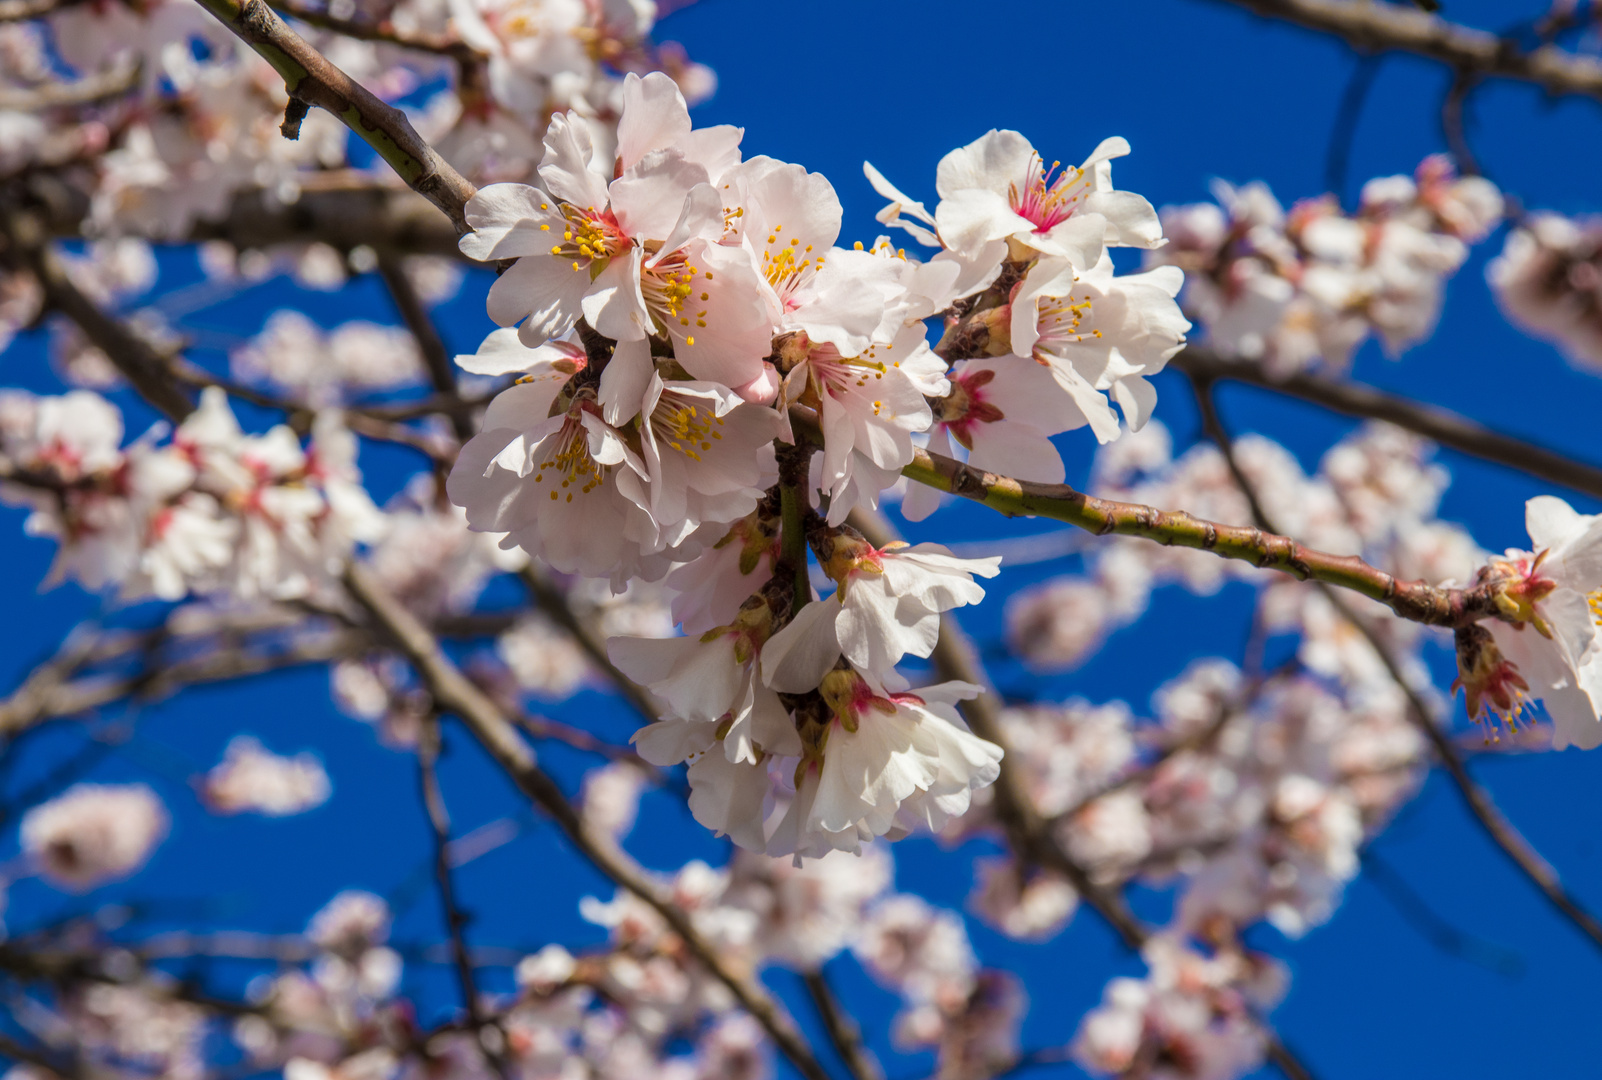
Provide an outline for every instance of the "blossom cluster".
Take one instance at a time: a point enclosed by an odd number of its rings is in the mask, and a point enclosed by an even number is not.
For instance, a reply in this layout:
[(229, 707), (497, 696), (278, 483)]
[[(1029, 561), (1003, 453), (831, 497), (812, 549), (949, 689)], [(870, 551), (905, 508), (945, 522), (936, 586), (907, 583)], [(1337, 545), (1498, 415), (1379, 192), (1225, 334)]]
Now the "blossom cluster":
[(1333, 195), (1301, 200), (1287, 213), (1265, 184), (1258, 182), (1236, 187), (1218, 180), (1213, 187), (1217, 203), (1164, 208), (1161, 223), (1171, 243), (1147, 258), (1151, 265), (1176, 265), (1186, 270), (1186, 309), (1205, 329), (1205, 341), (1226, 356), (1261, 360), (1275, 372), (1293, 372), (1316, 366), (1344, 371), (1361, 343), (1376, 336), (1392, 358), (1429, 336), (1439, 318), (1445, 281), (1466, 261), (1469, 246), (1485, 238), (1503, 217), (1503, 198), (1495, 185), (1479, 176), (1460, 177), (1446, 156), (1432, 156), (1421, 163), (1414, 175), (1377, 178), (1364, 185), (1355, 214), (1345, 213)]
[[(488, 313), (503, 326), (459, 364), (473, 374), (517, 377), (487, 408), (480, 433), (463, 447), (447, 489), (475, 529), (495, 532), (557, 571), (626, 582), (666, 580), (685, 639), (612, 641), (612, 662), (663, 701), (665, 719), (636, 736), (643, 756), (661, 766), (690, 760), (691, 808), (699, 821), (746, 848), (802, 858), (942, 824), (996, 777), (1000, 749), (969, 734), (955, 707), (979, 688), (955, 682), (912, 691), (894, 665), (935, 649), (942, 612), (979, 601), (999, 559), (961, 560), (937, 544), (873, 546), (843, 522), (853, 510), (871, 510), (914, 455), (913, 434), (958, 438), (1028, 472), (1062, 467), (1046, 436), (1086, 425), (1104, 442), (1120, 432), (1113, 404), (1138, 428), (1156, 400), (1148, 380), (1184, 342), (1177, 270), (1116, 276), (1108, 248), (1162, 242), (1155, 212), (1142, 197), (1113, 189), (1109, 162), (1129, 147), (1107, 139), (1084, 165), (1058, 173), (1015, 132), (992, 132), (941, 162), (934, 215), (900, 195), (870, 166), (870, 180), (897, 201), (880, 217), (942, 250), (923, 263), (881, 241), (840, 248), (841, 205), (826, 178), (764, 156), (742, 161), (737, 128), (693, 129), (682, 93), (668, 77), (626, 78), (615, 153), (571, 113), (552, 118), (537, 186), (491, 184), (468, 204), (464, 253), (511, 263), (488, 293)], [(927, 342), (926, 318), (947, 316), (945, 352), (979, 357), (955, 368)], [(834, 593), (817, 600), (802, 576), (809, 548)]]
[(1593, 369), (1602, 364), (1602, 221), (1566, 218), (1552, 213), (1534, 213), (1525, 218), (1508, 235), (1503, 251), (1487, 268), (1487, 276), (1499, 305), (1510, 321), (1535, 336), (1553, 342), (1571, 363)]
[(164, 439), (160, 427), (124, 446), (122, 416), (108, 401), (85, 389), (47, 398), (10, 390), (0, 397), (0, 456), (7, 465), (0, 500), (32, 509), (25, 526), (30, 534), (54, 537), (59, 547), (49, 580), (74, 579), (90, 590), (115, 590), (125, 598), (181, 599), (193, 592), (280, 599), (310, 596), (336, 580), (356, 544), (380, 538), (385, 521), (367, 494), (355, 463), (356, 441), (335, 412), (320, 413), (308, 446), (286, 425), (256, 436), (242, 431), (221, 389), (208, 388), (198, 408)]

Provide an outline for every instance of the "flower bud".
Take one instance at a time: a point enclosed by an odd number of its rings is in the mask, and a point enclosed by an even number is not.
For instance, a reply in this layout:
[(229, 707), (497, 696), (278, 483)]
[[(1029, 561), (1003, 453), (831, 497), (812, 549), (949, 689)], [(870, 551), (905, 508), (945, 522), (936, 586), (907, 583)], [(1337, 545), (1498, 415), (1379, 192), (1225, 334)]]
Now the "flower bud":
[(1543, 551), (1531, 559), (1523, 557), (1514, 560), (1494, 559), (1480, 572), (1480, 582), (1491, 586), (1493, 602), (1504, 618), (1516, 623), (1530, 623), (1543, 637), (1552, 638), (1552, 629), (1534, 606), (1555, 591), (1556, 582), (1540, 573), (1547, 552)]

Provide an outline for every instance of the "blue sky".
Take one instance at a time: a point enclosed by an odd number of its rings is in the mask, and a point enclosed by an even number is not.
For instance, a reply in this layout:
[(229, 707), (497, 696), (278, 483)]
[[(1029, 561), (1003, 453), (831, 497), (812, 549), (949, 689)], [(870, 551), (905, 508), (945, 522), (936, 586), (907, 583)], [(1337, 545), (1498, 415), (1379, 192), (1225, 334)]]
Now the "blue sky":
[[(1323, 192), (1330, 128), (1356, 59), (1342, 44), (1201, 0), (1096, 5), (1020, 0), (1004, 6), (883, 0), (776, 5), (747, 0), (701, 0), (660, 27), (718, 73), (721, 88), (695, 119), (746, 127), (745, 150), (801, 163), (831, 178), (846, 210), (844, 240), (873, 240), (878, 200), (860, 174), (866, 158), (914, 197), (931, 198), (937, 159), (995, 126), (1021, 129), (1047, 157), (1078, 160), (1108, 134), (1126, 135), (1135, 151), (1117, 165), (1118, 183), (1160, 204), (1204, 200), (1208, 179), (1266, 180), (1285, 202)], [(1374, 850), (1438, 918), (1517, 957), (1518, 972), (1492, 970), (1436, 949), (1371, 873), (1356, 880), (1332, 922), (1294, 943), (1261, 928), (1253, 941), (1289, 960), (1293, 989), (1273, 1019), (1320, 1078), (1577, 1078), (1597, 1075), (1602, 954), (1554, 914), (1471, 823), (1451, 786), (1434, 776)], [(340, 887), (403, 895), (430, 851), (410, 758), (376, 747), (370, 731), (328, 705), (326, 675), (313, 670), (198, 692), (101, 723), (137, 722), (131, 739), (93, 767), (96, 779), (153, 778), (175, 813), (175, 831), (144, 876), (106, 893), (155, 902), (151, 925), (223, 925), (294, 931)], [(1451, 284), (1439, 334), (1393, 363), (1368, 346), (1355, 361), (1355, 379), (1444, 404), (1496, 428), (1602, 462), (1596, 424), (1602, 384), (1504, 324), (1482, 279), (1501, 234), (1482, 246)], [(1602, 105), (1549, 99), (1530, 87), (1490, 83), (1473, 96), (1471, 140), (1488, 173), (1531, 207), (1575, 213), (1602, 210)], [(611, 889), (568, 855), (550, 827), (531, 819), (523, 837), (461, 873), (476, 942), (524, 947), (599, 940), (577, 916), (577, 896)], [(1238, 587), (1206, 601), (1166, 589), (1144, 621), (1117, 634), (1090, 670), (1034, 681), (1005, 663), (994, 671), (1005, 687), (1053, 697), (1124, 698), (1140, 713), (1153, 690), (1203, 652), (1203, 639), (1242, 640), (1249, 596)], [(1602, 909), (1595, 791), (1602, 755), (1574, 752), (1476, 762), (1477, 774), (1579, 897)], [(1141, 970), (1093, 915), (1082, 912), (1066, 932), (1044, 945), (1016, 945), (969, 921), (981, 958), (1022, 974), (1033, 998), (1024, 1046), (1065, 1042), (1110, 975)], [(311, 815), (282, 821), (212, 819), (199, 811), (187, 782), (243, 730), (281, 753), (316, 748), (334, 780), (335, 798)], [(1437, 116), (1449, 73), (1427, 62), (1395, 56), (1382, 61), (1351, 147), (1348, 194), (1366, 177), (1410, 171), (1424, 155), (1444, 149)], [(21, 536), (21, 513), (0, 511), (2, 673), (12, 681), (97, 603), (70, 586), (39, 595), (50, 546)], [(1455, 478), (1441, 510), (1493, 551), (1523, 541), (1522, 502), (1546, 488), (1507, 470), (1442, 453)], [(323, 323), (391, 316), (373, 281), (333, 298), (271, 283), (195, 317), (195, 325), (236, 334), (253, 332), (274, 306), (292, 302)], [(1230, 427), (1277, 437), (1310, 467), (1350, 424), (1260, 392), (1229, 386), (1219, 400)], [(458, 831), (516, 812), (518, 797), (460, 732), (451, 732), (442, 771)], [(975, 845), (953, 852), (912, 840), (897, 846), (898, 886), (960, 909)], [(654, 796), (631, 847), (660, 865), (724, 855), (666, 796)], [(830, 969), (896, 1079), (918, 1075), (919, 1062), (890, 1054), (884, 1033), (894, 1002), (843, 959)], [(1056, 526), (1007, 522), (974, 506), (952, 506), (916, 533), (934, 539), (982, 540)], [(3, 784), (3, 806), (83, 741), (67, 731), (28, 744)], [(441, 314), (448, 344), (469, 351), (487, 329), (480, 275)], [(1006, 593), (1078, 562), (1008, 572), (966, 624), (982, 642), (998, 641)], [(14, 887), (6, 922), (14, 931), (84, 904), (28, 882)], [(630, 717), (599, 694), (585, 693), (548, 712), (622, 740)], [(1541, 4), (1447, 0), (1450, 17), (1498, 29), (1540, 13)], [(1157, 414), (1184, 447), (1198, 435), (1194, 409), (1178, 376), (1162, 377)], [(51, 389), (36, 336), (0, 358), (5, 383)], [(440, 938), (439, 913), (429, 890), (414, 890), (395, 932), (405, 942)], [(445, 970), (411, 973), (427, 1019), (440, 1017), (455, 993)], [(395, 490), (414, 461), (395, 451), (363, 457), (380, 493)], [(1062, 439), (1071, 482), (1083, 479), (1091, 442), (1083, 432)], [(163, 257), (163, 288), (194, 278), (189, 256)], [(769, 980), (809, 1025), (812, 1015), (788, 974)], [(572, 787), (576, 760), (553, 751), (547, 762)], [(1160, 919), (1168, 898), (1141, 894), (1141, 911)], [(1452, 668), (1443, 650), (1432, 657), (1444, 687)], [(11, 830), (0, 841), (0, 860), (16, 850)], [(1078, 1075), (1066, 1064), (1039, 1075)]]

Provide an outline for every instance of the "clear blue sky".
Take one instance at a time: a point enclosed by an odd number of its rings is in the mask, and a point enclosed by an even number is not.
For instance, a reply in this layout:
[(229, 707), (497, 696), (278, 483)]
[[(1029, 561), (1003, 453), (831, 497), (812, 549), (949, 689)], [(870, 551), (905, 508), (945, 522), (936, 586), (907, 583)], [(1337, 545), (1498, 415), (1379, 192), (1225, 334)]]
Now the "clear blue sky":
[[(931, 199), (937, 159), (992, 127), (1017, 127), (1047, 156), (1076, 161), (1106, 135), (1126, 135), (1135, 152), (1118, 165), (1118, 183), (1160, 204), (1204, 200), (1208, 179), (1266, 180), (1285, 202), (1323, 192), (1329, 129), (1356, 59), (1343, 45), (1200, 0), (1097, 5), (1025, 0), (1002, 5), (873, 0), (770, 4), (747, 0), (699, 0), (660, 28), (719, 73), (720, 92), (697, 111), (697, 122), (743, 124), (746, 150), (801, 163), (833, 180), (846, 210), (845, 240), (873, 238), (878, 200), (860, 174), (866, 157), (912, 195)], [(1583, 1078), (1599, 1074), (1602, 954), (1557, 918), (1472, 825), (1451, 787), (1435, 776), (1375, 848), (1442, 920), (1518, 955), (1522, 974), (1497, 973), (1436, 950), (1365, 873), (1330, 924), (1293, 943), (1261, 928), (1254, 941), (1289, 960), (1295, 981), (1274, 1021), (1321, 1078)], [(188, 694), (137, 715), (137, 735), (91, 770), (98, 779), (156, 778), (177, 823), (147, 874), (104, 894), (157, 901), (156, 923), (295, 930), (340, 887), (402, 895), (429, 853), (411, 758), (377, 748), (368, 729), (328, 705), (326, 675), (313, 671)], [(1354, 378), (1435, 401), (1511, 432), (1602, 462), (1596, 424), (1602, 381), (1569, 370), (1555, 352), (1510, 330), (1494, 309), (1482, 275), (1500, 233), (1452, 281), (1439, 335), (1392, 364), (1370, 345), (1357, 359)], [(1602, 210), (1602, 105), (1583, 101), (1549, 102), (1531, 88), (1492, 83), (1473, 97), (1471, 139), (1489, 174), (1532, 208)], [(461, 874), (475, 942), (523, 947), (599, 940), (575, 911), (579, 894), (611, 889), (568, 855), (549, 828), (532, 822), (526, 835)], [(1154, 688), (1199, 654), (1202, 638), (1239, 641), (1249, 597), (1238, 588), (1210, 601), (1165, 589), (1146, 620), (1117, 634), (1091, 669), (1032, 684), (1020, 669), (1001, 663), (992, 672), (1010, 692), (1126, 699), (1141, 712)], [(1574, 752), (1477, 763), (1499, 803), (1593, 908), (1602, 908), (1595, 801), (1602, 754)], [(1024, 1046), (1065, 1042), (1110, 975), (1142, 970), (1090, 913), (1082, 912), (1064, 934), (1042, 946), (1011, 943), (969, 920), (982, 959), (1020, 972), (1033, 994)], [(186, 778), (217, 761), (230, 736), (250, 731), (280, 753), (316, 747), (333, 777), (335, 797), (317, 812), (285, 821), (214, 820), (198, 810)], [(1349, 192), (1366, 177), (1410, 171), (1424, 155), (1444, 149), (1436, 117), (1449, 73), (1422, 60), (1384, 60), (1351, 148)], [(3, 672), (13, 680), (96, 603), (71, 587), (37, 595), (51, 546), (20, 536), (21, 513), (0, 512)], [(1522, 502), (1543, 489), (1516, 474), (1443, 453), (1455, 477), (1442, 509), (1492, 551), (1523, 541)], [(328, 325), (356, 316), (390, 318), (371, 280), (334, 299), (270, 284), (195, 317), (193, 324), (231, 333), (251, 333), (275, 305), (293, 302)], [(1309, 467), (1350, 425), (1312, 410), (1232, 387), (1220, 396), (1228, 424), (1281, 439)], [(459, 831), (514, 812), (517, 797), (459, 732), (451, 733), (443, 780)], [(897, 845), (898, 886), (960, 909), (975, 847), (949, 852), (912, 840)], [(724, 855), (667, 797), (657, 797), (630, 845), (648, 861)], [(918, 1075), (919, 1062), (890, 1053), (884, 1031), (894, 1003), (845, 961), (831, 970), (895, 1080)], [(943, 510), (920, 535), (972, 541), (1036, 528), (965, 506)], [(1074, 561), (1006, 573), (967, 625), (986, 643), (999, 640), (1005, 593), (1078, 564)], [(480, 276), (444, 312), (448, 344), (469, 351), (487, 329)], [(6, 921), (14, 931), (84, 904), (27, 882), (14, 888)], [(586, 692), (549, 712), (622, 740), (631, 721), (605, 698)], [(4, 786), (6, 801), (82, 741), (66, 732), (34, 742)], [(1541, 13), (1541, 3), (1447, 0), (1450, 17), (1495, 28)], [(1197, 436), (1194, 411), (1178, 377), (1163, 377), (1157, 414), (1183, 447)], [(441, 937), (431, 892), (415, 890), (395, 933), (407, 942)], [(50, 390), (37, 339), (5, 355), (5, 382)], [(409, 972), (430, 1021), (454, 1000), (445, 971)], [(395, 490), (412, 460), (374, 451), (363, 459), (381, 494)], [(1062, 439), (1071, 482), (1083, 479), (1091, 440), (1082, 433)], [(164, 287), (194, 278), (190, 258), (164, 257)], [(811, 1022), (791, 977), (769, 980)], [(1154, 919), (1166, 910), (1167, 896), (1143, 893), (1137, 904)], [(571, 785), (575, 761), (553, 751), (546, 760)], [(1450, 656), (1435, 652), (1440, 686), (1451, 678)], [(0, 859), (16, 850), (9, 822)], [(1066, 1064), (1040, 1075), (1078, 1075)]]

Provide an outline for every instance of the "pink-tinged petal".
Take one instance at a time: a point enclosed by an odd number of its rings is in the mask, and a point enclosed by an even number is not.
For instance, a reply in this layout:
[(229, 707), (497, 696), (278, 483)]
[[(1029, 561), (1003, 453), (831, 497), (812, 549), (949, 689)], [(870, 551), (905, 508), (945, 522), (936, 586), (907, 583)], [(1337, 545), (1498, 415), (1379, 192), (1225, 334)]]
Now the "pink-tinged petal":
[(904, 211), (919, 220), (931, 225), (935, 224), (935, 218), (931, 215), (920, 201), (913, 200), (894, 185), (875, 167), (871, 163), (864, 161), (863, 171), (870, 184), (878, 194), (890, 201), (892, 205), (877, 218), (882, 222), (888, 220), (883, 214), (888, 212), (890, 217), (895, 217)]
[(549, 370), (552, 364), (565, 360), (583, 360), (583, 350), (567, 343), (552, 342), (532, 349), (522, 343), (515, 328), (503, 328), (490, 333), (475, 353), (458, 355), (455, 359), (457, 365), (469, 373), (496, 376), (524, 372), (535, 372), (536, 376), (559, 375), (564, 379), (570, 374)]
[(540, 178), (554, 196), (581, 209), (604, 210), (607, 204), (607, 182), (595, 167), (591, 137), (586, 123), (564, 113), (557, 113), (552, 119), (544, 139), (544, 157), (539, 168)]
[(654, 373), (649, 341), (643, 337), (636, 340), (619, 340), (608, 363), (601, 376), (598, 397), (605, 421), (614, 426), (621, 426), (639, 414), (642, 400)]
[(1001, 421), (994, 423), (975, 425), (971, 432), (972, 448), (968, 463), (974, 467), (1019, 479), (1043, 483), (1062, 483), (1065, 477), (1065, 469), (1059, 453), (1046, 435), (1033, 426), (1022, 422)]
[(1526, 502), (1526, 526), (1534, 549), (1538, 550), (1557, 546), (1573, 535), (1579, 534), (1586, 524), (1586, 518), (1573, 509), (1566, 501), (1554, 496), (1538, 496)]
[(630, 738), (640, 756), (649, 763), (664, 768), (679, 764), (691, 756), (707, 750), (715, 741), (716, 723), (668, 719), (641, 728)]
[(1106, 222), (1105, 241), (1110, 244), (1156, 249), (1164, 244), (1161, 224), (1156, 211), (1148, 200), (1137, 194), (1125, 191), (1098, 191), (1088, 195), (1082, 206), (1082, 212), (1102, 216)]
[(748, 850), (761, 852), (765, 845), (763, 805), (770, 789), (766, 767), (752, 764), (728, 762), (721, 753), (709, 752), (690, 766), (686, 775), (691, 787), (688, 805), (695, 820), (718, 836), (728, 835), (735, 844)]
[(718, 182), (723, 175), (740, 162), (740, 145), (745, 129), (729, 125), (717, 125), (711, 127), (696, 129), (677, 141), (676, 145), (684, 154), (686, 159), (704, 168), (712, 182)]
[[(747, 402), (759, 405), (770, 405), (777, 399), (780, 383), (780, 378), (773, 364), (763, 361), (761, 374), (749, 381), (733, 388), (738, 395)], [(793, 441), (787, 422), (778, 435), (788, 441)]]
[(1111, 386), (1111, 395), (1122, 411), (1126, 425), (1132, 433), (1142, 430), (1153, 414), (1157, 399), (1156, 388), (1146, 379), (1137, 375), (1120, 379)]
[(673, 146), (691, 132), (691, 124), (686, 103), (676, 83), (662, 72), (651, 72), (642, 78), (632, 72), (625, 77), (623, 89), (623, 106), (618, 125), (617, 155), (623, 169), (629, 169), (649, 152)]
[(994, 241), (1019, 233), (1031, 233), (1033, 224), (1013, 211), (1006, 196), (986, 189), (972, 188), (957, 191), (937, 204), (936, 215), (940, 236), (949, 248), (967, 253)]
[(691, 298), (686, 301), (679, 320), (668, 319), (666, 329), (674, 339), (676, 358), (692, 377), (739, 387), (763, 375), (762, 363), (771, 351), (773, 326), (749, 252), (743, 247), (728, 247), (695, 240), (686, 250), (688, 261), (699, 270)]
[(717, 242), (723, 233), (723, 209), (716, 189), (709, 184), (698, 182), (689, 188), (680, 203), (677, 220), (671, 227), (657, 252), (645, 265), (652, 269), (664, 259), (695, 239)]

